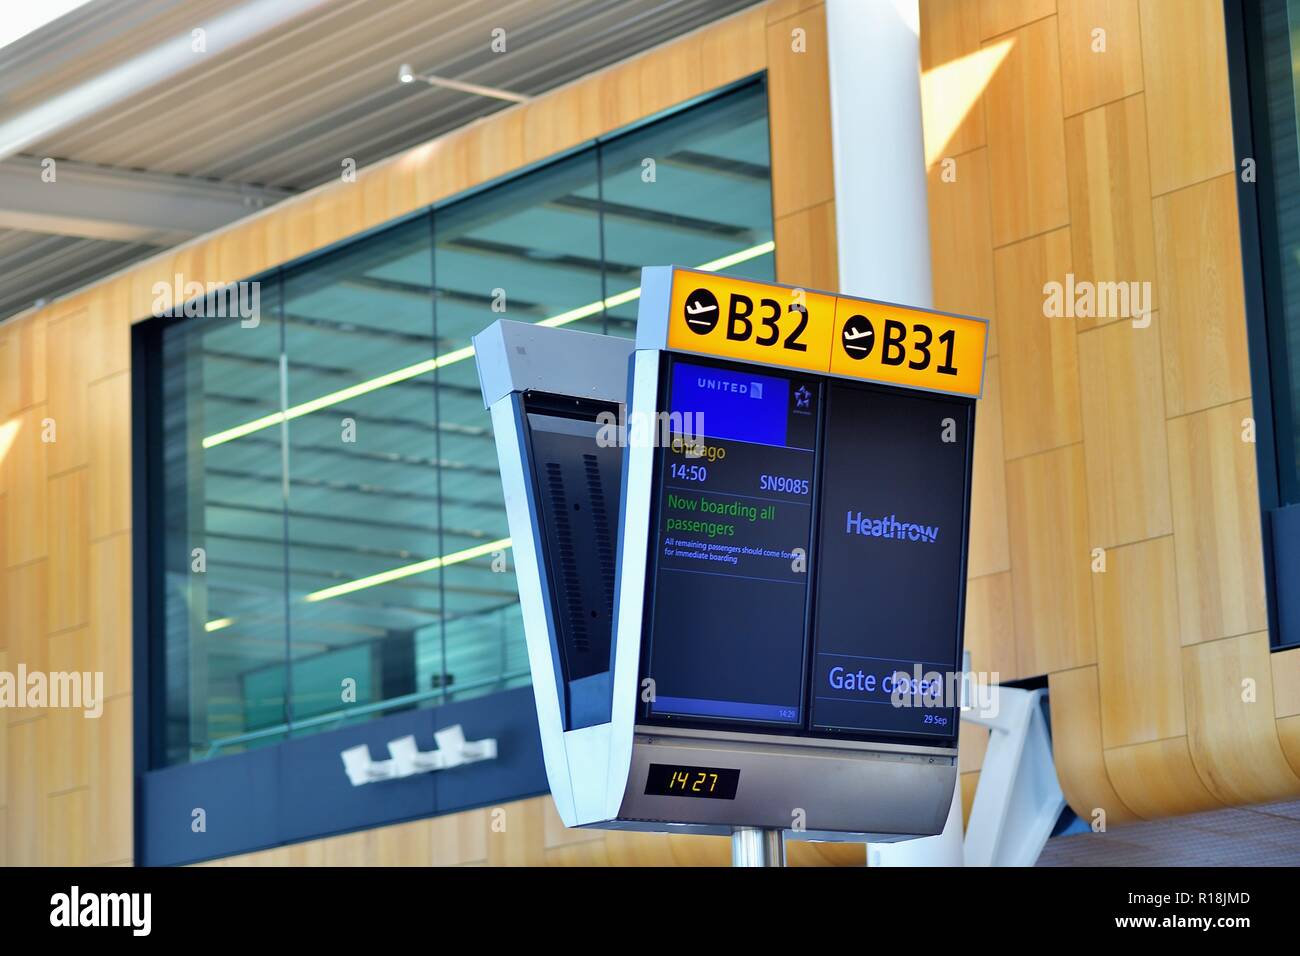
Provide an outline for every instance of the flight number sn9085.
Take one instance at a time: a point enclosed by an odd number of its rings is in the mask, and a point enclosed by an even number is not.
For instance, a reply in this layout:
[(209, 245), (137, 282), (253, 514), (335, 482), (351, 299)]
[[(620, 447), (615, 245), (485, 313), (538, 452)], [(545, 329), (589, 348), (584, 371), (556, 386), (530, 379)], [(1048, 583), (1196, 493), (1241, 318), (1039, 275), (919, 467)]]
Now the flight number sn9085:
[(810, 488), (810, 483), (808, 479), (796, 478), (763, 474), (760, 478), (760, 491), (773, 491), (799, 495), (808, 495)]

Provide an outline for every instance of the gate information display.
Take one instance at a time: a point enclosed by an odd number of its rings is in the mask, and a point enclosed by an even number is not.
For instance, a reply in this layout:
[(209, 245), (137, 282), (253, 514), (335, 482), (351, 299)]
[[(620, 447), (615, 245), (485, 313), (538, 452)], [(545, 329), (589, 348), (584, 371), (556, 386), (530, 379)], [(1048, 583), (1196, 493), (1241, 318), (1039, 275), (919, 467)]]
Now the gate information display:
[(651, 714), (795, 724), (803, 723), (805, 641), (809, 580), (805, 565), (812, 531), (816, 433), (823, 385), (813, 377), (782, 375), (679, 360), (671, 363), (667, 383), (672, 439), (661, 452), (658, 468), (657, 536), (653, 612), (654, 697)]
[(975, 398), (981, 393), (986, 325), (982, 320), (673, 269), (660, 363), (657, 415), (667, 417), (671, 438), (655, 450), (649, 542), (650, 560), (641, 678), (651, 681), (640, 712), (644, 721), (732, 727), (779, 734), (890, 740), (951, 746), (959, 725), (957, 707)]
[(956, 707), (939, 705), (953, 689), (944, 685), (946, 675), (957, 671), (960, 610), (957, 600), (963, 574), (967, 445), (970, 429), (970, 404), (922, 395), (894, 394), (836, 383), (830, 386), (825, 439), (813, 675), (812, 726), (819, 728), (947, 735), (956, 727)]

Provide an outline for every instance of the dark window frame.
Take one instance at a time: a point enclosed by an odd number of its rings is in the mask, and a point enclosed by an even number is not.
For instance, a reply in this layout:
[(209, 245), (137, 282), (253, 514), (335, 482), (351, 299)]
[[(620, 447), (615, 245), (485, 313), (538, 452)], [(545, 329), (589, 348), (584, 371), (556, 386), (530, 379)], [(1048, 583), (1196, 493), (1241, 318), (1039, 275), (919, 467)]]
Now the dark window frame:
[[(1295, 521), (1283, 526), (1274, 518), (1283, 509), (1300, 507), (1300, 477), (1283, 471), (1284, 462), (1296, 461), (1289, 395), (1294, 387), (1290, 381), (1283, 319), (1285, 308), (1281, 272), (1276, 178), (1272, 172), (1274, 144), (1269, 124), (1267, 66), (1264, 56), (1264, 8), (1258, 0), (1224, 0), (1225, 23), (1246, 318), (1255, 429), (1255, 447), (1261, 515), (1261, 535), (1270, 645), (1273, 651), (1300, 646), (1300, 625), (1279, 608), (1278, 594), (1282, 583), (1278, 557), (1280, 543), (1298, 547), (1292, 540)], [(1242, 174), (1249, 163), (1254, 165), (1254, 179), (1248, 182)]]

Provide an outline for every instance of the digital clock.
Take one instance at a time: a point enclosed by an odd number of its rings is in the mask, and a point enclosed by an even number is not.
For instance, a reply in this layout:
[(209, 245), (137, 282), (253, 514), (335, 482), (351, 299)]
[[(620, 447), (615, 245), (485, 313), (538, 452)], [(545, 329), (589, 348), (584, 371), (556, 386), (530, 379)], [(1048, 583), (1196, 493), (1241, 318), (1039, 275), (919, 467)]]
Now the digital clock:
[(699, 798), (732, 800), (736, 797), (740, 773), (739, 769), (716, 768), (660, 764), (650, 764), (646, 780), (645, 795), (682, 796)]

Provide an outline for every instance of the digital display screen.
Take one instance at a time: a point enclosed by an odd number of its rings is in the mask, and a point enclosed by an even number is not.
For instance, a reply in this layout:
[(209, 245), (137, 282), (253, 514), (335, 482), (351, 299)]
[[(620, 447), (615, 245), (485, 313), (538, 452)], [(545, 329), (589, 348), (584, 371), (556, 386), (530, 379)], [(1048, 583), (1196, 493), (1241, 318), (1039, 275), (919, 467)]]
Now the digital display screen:
[(950, 741), (958, 730), (961, 627), (974, 404), (971, 400), (667, 353), (662, 367), (660, 417), (668, 416), (670, 439), (657, 441), (649, 600), (642, 712), (645, 720), (744, 725), (779, 733)]
[(815, 376), (763, 372), (671, 358), (665, 375), (668, 442), (660, 442), (656, 488), (657, 525), (652, 531), (654, 584), (647, 671), (653, 685), (648, 715), (795, 725), (803, 724), (809, 581), (808, 565), (815, 490), (816, 440), (823, 386)]
[(959, 672), (960, 621), (967, 492), (966, 487), (972, 412), (970, 403), (913, 393), (894, 393), (836, 383), (828, 385), (820, 511), (816, 617), (813, 653), (811, 723), (814, 728), (890, 734), (954, 736), (957, 729), (957, 683), (949, 677)]
[(714, 768), (660, 764), (649, 764), (645, 793), (649, 795), (693, 797), (697, 798), (734, 800), (738, 789), (740, 769)]

